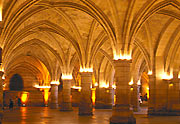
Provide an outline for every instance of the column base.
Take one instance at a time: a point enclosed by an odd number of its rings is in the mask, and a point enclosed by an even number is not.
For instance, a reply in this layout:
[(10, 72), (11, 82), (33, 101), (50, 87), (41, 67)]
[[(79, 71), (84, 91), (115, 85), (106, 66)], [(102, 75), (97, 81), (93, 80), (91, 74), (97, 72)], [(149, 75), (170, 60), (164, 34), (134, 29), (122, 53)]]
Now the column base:
[(79, 107), (79, 115), (82, 116), (92, 116), (93, 115), (92, 108), (92, 104), (80, 104)]
[(155, 111), (156, 110), (152, 107), (148, 107), (148, 115), (153, 115), (153, 114)]
[(58, 108), (58, 104), (56, 103), (51, 103), (50, 106), (51, 109), (57, 109)]
[(178, 111), (153, 111), (149, 112), (148, 110), (148, 115), (152, 116), (150, 115), (154, 116), (152, 115), (159, 116), (157, 115), (162, 116), (180, 116), (180, 111), (176, 112)]
[(73, 111), (72, 106), (72, 104), (71, 103), (67, 103), (63, 102), (61, 106), (60, 111)]
[(112, 104), (107, 104), (100, 102), (96, 102), (95, 104), (95, 108), (98, 109), (112, 109)]
[(2, 124), (3, 116), (3, 112), (0, 112), (0, 124)]
[(133, 111), (136, 112), (140, 111), (140, 107), (133, 107)]
[(136, 124), (136, 119), (133, 117), (122, 117), (116, 116), (112, 116), (110, 119), (110, 124)]

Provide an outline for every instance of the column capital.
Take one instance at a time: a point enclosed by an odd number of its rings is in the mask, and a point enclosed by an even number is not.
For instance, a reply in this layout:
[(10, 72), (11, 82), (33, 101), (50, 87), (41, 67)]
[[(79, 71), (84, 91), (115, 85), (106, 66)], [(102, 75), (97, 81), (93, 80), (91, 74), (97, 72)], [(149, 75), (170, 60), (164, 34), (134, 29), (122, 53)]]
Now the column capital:
[(58, 86), (60, 84), (49, 84), (52, 86)]
[(62, 79), (62, 81), (72, 81), (74, 79)]
[(117, 67), (125, 66), (129, 66), (132, 62), (132, 60), (113, 60), (114, 65), (115, 69)]
[(91, 75), (94, 73), (92, 72), (80, 72), (81, 77), (82, 76), (86, 76)]

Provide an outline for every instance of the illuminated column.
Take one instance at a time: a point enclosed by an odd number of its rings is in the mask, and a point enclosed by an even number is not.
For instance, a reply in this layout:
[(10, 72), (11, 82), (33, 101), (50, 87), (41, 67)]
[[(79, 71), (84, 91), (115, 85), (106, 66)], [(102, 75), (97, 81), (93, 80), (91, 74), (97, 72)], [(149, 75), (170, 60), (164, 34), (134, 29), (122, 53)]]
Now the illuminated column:
[(90, 115), (94, 114), (92, 112), (92, 107), (91, 92), (92, 76), (92, 72), (82, 72), (80, 73), (81, 77), (81, 89), (82, 87), (80, 95), (79, 111), (79, 115)]
[(156, 85), (156, 94), (155, 98), (156, 96), (155, 103), (155, 113), (153, 114), (165, 114), (167, 113), (168, 103), (168, 88), (169, 80), (165, 79), (161, 79), (161, 81), (155, 80), (157, 81), (155, 82), (159, 81), (158, 82)]
[(134, 80), (133, 89), (132, 99), (133, 111), (137, 112), (137, 110), (138, 112), (140, 108), (139, 105), (139, 96), (138, 98), (139, 92), (139, 87), (135, 81)]
[(72, 111), (72, 107), (71, 96), (71, 83), (72, 79), (62, 79), (63, 81), (63, 87), (62, 96), (62, 100), (61, 109), (59, 110), (64, 111)]
[(50, 108), (54, 109), (58, 108), (58, 84), (51, 84), (51, 99)]
[(0, 110), (2, 110), (3, 104), (3, 79), (2, 79), (4, 72), (0, 71)]
[(95, 108), (98, 109), (111, 109), (112, 108), (113, 98), (113, 89), (111, 88), (96, 88), (96, 99)]
[(129, 60), (115, 60), (114, 63), (115, 72), (116, 88), (116, 102), (114, 108), (113, 106), (112, 117), (110, 119), (110, 123), (113, 124), (134, 124), (136, 123), (136, 119), (133, 116), (132, 110), (131, 112), (130, 109), (130, 104), (129, 95), (130, 88), (129, 90), (130, 74), (130, 65), (131, 61)]
[(180, 115), (180, 94), (179, 90), (180, 86), (178, 76), (178, 72), (174, 72), (173, 77), (174, 78), (170, 81), (169, 82), (168, 98), (168, 113), (172, 112), (170, 113), (173, 115)]
[(156, 97), (156, 91), (155, 78), (154, 74), (150, 74), (152, 75), (148, 75), (149, 79), (149, 94), (148, 109), (148, 114), (150, 115), (154, 113), (155, 111)]

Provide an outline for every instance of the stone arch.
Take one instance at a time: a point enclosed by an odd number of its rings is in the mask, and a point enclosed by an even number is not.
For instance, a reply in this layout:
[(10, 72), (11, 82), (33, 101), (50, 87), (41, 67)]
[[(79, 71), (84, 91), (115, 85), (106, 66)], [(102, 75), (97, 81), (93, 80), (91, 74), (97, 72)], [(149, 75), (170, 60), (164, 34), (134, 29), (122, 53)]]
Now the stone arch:
[(22, 77), (18, 74), (15, 74), (11, 77), (10, 82), (9, 89), (15, 91), (19, 91), (23, 90), (23, 88), (24, 86)]

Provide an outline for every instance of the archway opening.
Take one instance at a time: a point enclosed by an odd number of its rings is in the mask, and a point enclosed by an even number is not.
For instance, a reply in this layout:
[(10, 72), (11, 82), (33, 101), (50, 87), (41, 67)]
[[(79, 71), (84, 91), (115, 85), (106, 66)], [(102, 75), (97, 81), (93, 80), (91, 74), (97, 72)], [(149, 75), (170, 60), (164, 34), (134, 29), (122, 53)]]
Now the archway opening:
[(19, 91), (23, 90), (24, 86), (22, 77), (18, 74), (15, 74), (11, 77), (10, 82), (9, 89), (13, 91)]

